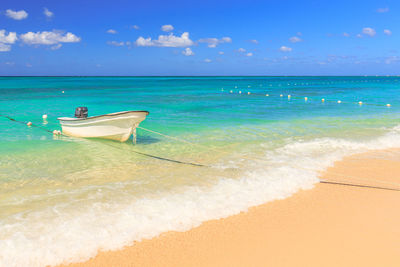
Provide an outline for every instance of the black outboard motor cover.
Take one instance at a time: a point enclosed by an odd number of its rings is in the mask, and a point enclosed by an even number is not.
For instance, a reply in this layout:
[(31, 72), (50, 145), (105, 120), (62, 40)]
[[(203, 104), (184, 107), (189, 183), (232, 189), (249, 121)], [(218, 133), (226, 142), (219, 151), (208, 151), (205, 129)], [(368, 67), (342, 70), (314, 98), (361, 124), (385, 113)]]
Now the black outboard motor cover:
[(75, 117), (78, 118), (87, 118), (88, 116), (88, 108), (86, 107), (78, 107), (77, 109), (76, 107), (75, 113)]

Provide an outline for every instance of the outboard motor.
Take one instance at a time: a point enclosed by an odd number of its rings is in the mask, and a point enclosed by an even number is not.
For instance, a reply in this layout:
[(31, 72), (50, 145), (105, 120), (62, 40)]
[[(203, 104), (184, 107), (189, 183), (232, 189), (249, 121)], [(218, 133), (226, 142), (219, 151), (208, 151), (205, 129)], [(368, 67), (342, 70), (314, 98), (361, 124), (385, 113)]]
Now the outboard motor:
[(76, 107), (75, 113), (75, 117), (78, 118), (87, 118), (88, 116), (88, 108), (86, 107), (78, 107), (77, 109)]

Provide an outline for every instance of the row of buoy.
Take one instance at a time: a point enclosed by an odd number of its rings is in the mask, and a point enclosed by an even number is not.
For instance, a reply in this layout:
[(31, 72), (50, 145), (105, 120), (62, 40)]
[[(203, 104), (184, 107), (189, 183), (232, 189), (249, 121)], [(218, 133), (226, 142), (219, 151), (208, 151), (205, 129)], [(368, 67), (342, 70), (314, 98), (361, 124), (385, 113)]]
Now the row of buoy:
[[(327, 82), (303, 83), (283, 83), (275, 84), (275, 86), (279, 86), (286, 85), (291, 86), (316, 85), (328, 85), (344, 83), (357, 83), (364, 82), (362, 83), (371, 82), (398, 82), (397, 78), (396, 80), (371, 80), (353, 81), (343, 81)], [(270, 87), (274, 86), (274, 84), (268, 84), (269, 88)], [(252, 87), (250, 86), (252, 85), (247, 85), (248, 88)], [(261, 87), (265, 85), (261, 84), (259, 86)], [(237, 86), (233, 87), (236, 89), (239, 87)]]
[[(360, 101), (359, 100), (358, 104), (361, 105), (365, 104), (364, 102)], [(388, 107), (391, 107), (391, 104), (387, 104), (384, 106)], [(291, 94), (287, 95), (288, 99), (291, 99), (291, 95), (289, 95)], [(340, 100), (339, 100), (336, 102), (340, 104), (343, 102)], [(308, 101), (308, 97), (304, 97), (304, 100), (307, 101)], [(321, 102), (325, 102), (325, 99), (323, 98), (322, 97)], [(242, 91), (238, 91), (239, 94), (242, 94)], [(248, 95), (252, 94), (250, 93), (252, 92), (247, 92)], [(230, 93), (233, 93), (233, 90), (230, 90)], [(266, 95), (265, 93), (265, 96), (269, 96), (268, 92)], [(283, 97), (283, 94), (280, 94), (280, 97)]]
[[(47, 124), (47, 120), (48, 116), (47, 114), (43, 114), (42, 117), (44, 125), (45, 124)], [(54, 130), (52, 133), (54, 134), (52, 135), (62, 135), (62, 132), (58, 130)], [(25, 124), (29, 127), (31, 127), (33, 125), (31, 121), (29, 121)]]

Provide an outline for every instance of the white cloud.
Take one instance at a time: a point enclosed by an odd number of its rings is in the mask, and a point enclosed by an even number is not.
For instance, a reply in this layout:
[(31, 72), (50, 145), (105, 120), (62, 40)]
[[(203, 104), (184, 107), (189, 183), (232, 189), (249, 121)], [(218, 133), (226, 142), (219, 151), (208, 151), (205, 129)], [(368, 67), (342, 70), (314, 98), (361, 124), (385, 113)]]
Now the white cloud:
[(60, 43), (56, 45), (55, 45), (49, 48), (52, 50), (57, 50), (61, 48), (62, 46), (62, 44)]
[(224, 37), (220, 39), (214, 38), (203, 38), (198, 40), (199, 43), (207, 43), (209, 48), (215, 48), (218, 44), (225, 43), (231, 43), (232, 41), (233, 40), (229, 37)]
[(388, 64), (396, 63), (400, 62), (400, 57), (396, 56), (391, 56), (385, 59), (385, 63)]
[(290, 38), (289, 37), (289, 41), (293, 43), (301, 42), (302, 40), (302, 39), (296, 36), (294, 36)]
[(211, 61), (211, 60), (207, 58), (203, 60), (205, 61), (203, 62), (210, 63)]
[(393, 34), (392, 33), (389, 29), (384, 29), (383, 33), (384, 31), (384, 35), (385, 34), (389, 36)]
[(244, 52), (245, 52), (247, 51), (243, 48), (239, 48), (237, 51), (241, 53)]
[(130, 27), (136, 30), (139, 30), (141, 28), (137, 25), (133, 25)]
[(221, 37), (221, 42), (226, 43), (231, 43), (232, 41), (233, 40), (229, 37), (223, 37), (222, 39)]
[(346, 32), (345, 33), (344, 31), (343, 36), (348, 37), (351, 35)]
[(40, 32), (33, 33), (35, 32), (30, 32), (23, 34), (20, 35), (21, 40), (25, 43), (30, 45), (37, 44), (48, 45), (52, 45), (60, 43), (69, 43), (80, 42), (81, 38), (69, 32), (63, 34), (63, 32), (54, 30), (50, 32), (46, 31)]
[(147, 38), (140, 37), (136, 40), (135, 44), (138, 46), (145, 46), (166, 47), (186, 47), (191, 46), (195, 43), (189, 38), (189, 34), (188, 32), (184, 32), (181, 36), (176, 36), (171, 33), (172, 34), (166, 35), (159, 35), (157, 40), (152, 40), (151, 37)]
[(372, 28), (368, 27), (366, 27), (362, 29), (362, 33), (364, 34), (372, 37), (376, 35), (376, 31)]
[(249, 41), (252, 43), (257, 44), (259, 43), (258, 40), (254, 39)]
[(254, 56), (253, 55), (253, 53), (250, 52), (245, 55), (248, 57)]
[(11, 50), (11, 45), (6, 44), (2, 43), (0, 43), (0, 52), (7, 52)]
[(11, 50), (11, 44), (14, 44), (18, 39), (16, 32), (9, 32), (7, 35), (6, 32), (3, 28), (1, 31), (0, 29), (0, 52), (7, 52)]
[(11, 66), (15, 65), (15, 62), (10, 62), (12, 61), (8, 62), (3, 63), (6, 65)]
[(182, 51), (182, 54), (186, 56), (193, 56), (194, 54), (194, 53), (189, 47), (187, 48), (186, 49)]
[(110, 41), (108, 42), (107, 43), (107, 44), (115, 46), (124, 46), (125, 43), (121, 41), (121, 42), (114, 41)]
[(117, 32), (117, 31), (113, 29), (110, 29), (106, 31), (107, 33), (112, 34), (116, 34)]
[(223, 55), (225, 53), (223, 51), (219, 51), (218, 53), (219, 55)]
[(362, 35), (361, 34), (357, 34), (356, 37), (358, 38), (362, 38)]
[(299, 36), (302, 36), (302, 32), (297, 32), (298, 37)]
[(47, 17), (50, 18), (54, 16), (54, 13), (49, 10), (50, 9), (44, 8), (43, 14)]
[(283, 52), (291, 52), (292, 50), (292, 48), (284, 46), (281, 46), (279, 50)]
[(8, 35), (7, 35), (5, 30), (3, 29), (1, 30), (0, 31), (0, 43), (11, 44), (15, 43), (16, 39), (17, 41), (18, 39), (16, 32), (9, 32)]
[(169, 32), (173, 30), (175, 28), (171, 25), (163, 25), (161, 28), (161, 30), (165, 32)]
[(385, 8), (379, 8), (375, 11), (379, 13), (384, 13), (389, 12), (389, 8), (387, 7)]
[(6, 12), (6, 16), (13, 19), (18, 20), (22, 20), (27, 18), (28, 17), (28, 13), (24, 10), (16, 11), (9, 9), (7, 9)]

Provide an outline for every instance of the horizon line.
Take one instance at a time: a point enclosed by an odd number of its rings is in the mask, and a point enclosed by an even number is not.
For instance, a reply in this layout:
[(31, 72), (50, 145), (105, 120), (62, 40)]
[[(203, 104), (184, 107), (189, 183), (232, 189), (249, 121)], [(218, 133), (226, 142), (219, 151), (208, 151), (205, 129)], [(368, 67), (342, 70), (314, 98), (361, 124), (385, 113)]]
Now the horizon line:
[(0, 79), (1, 78), (36, 77), (138, 77), (136, 78), (143, 77), (155, 77), (153, 78), (162, 77), (400, 77), (400, 73), (399, 75), (0, 75)]

